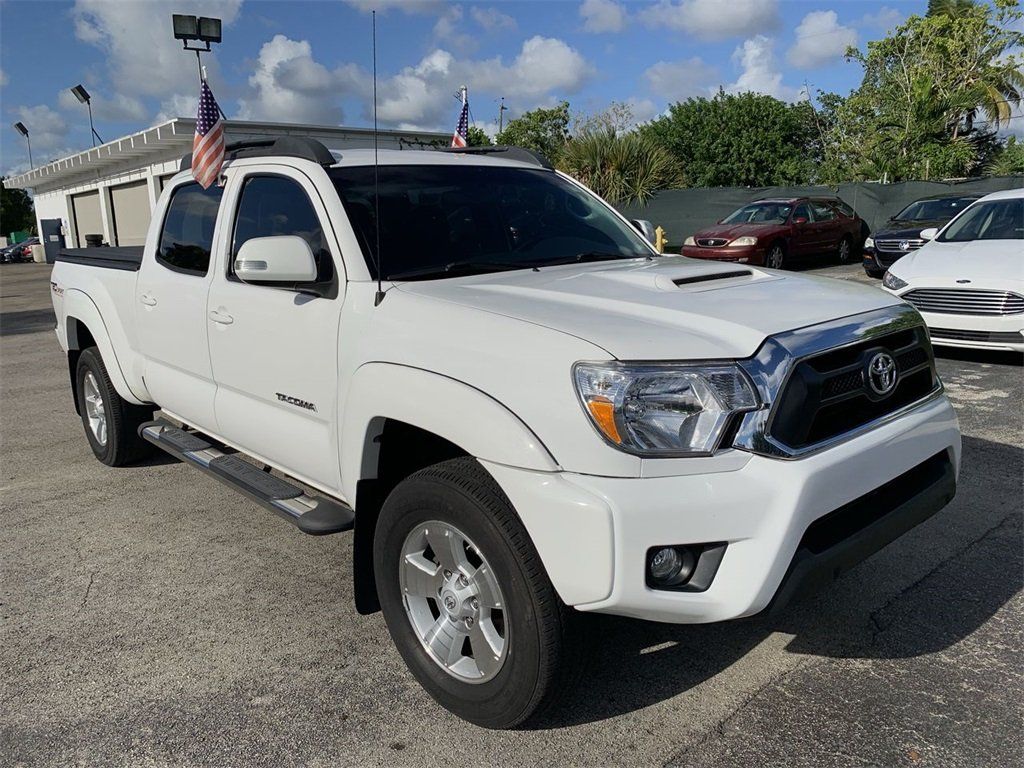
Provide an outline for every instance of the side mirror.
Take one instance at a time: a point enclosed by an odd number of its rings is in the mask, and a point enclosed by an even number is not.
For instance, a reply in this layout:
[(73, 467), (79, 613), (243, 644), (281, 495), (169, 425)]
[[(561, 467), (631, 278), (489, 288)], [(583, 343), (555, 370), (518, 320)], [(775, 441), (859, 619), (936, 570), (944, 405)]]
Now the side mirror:
[(655, 245), (657, 241), (657, 237), (654, 226), (649, 220), (632, 220), (631, 223), (645, 238), (650, 244)]
[(928, 241), (933, 240), (938, 233), (938, 228), (932, 227), (922, 230), (920, 234), (920, 239)]
[(793, 219), (793, 224), (800, 225), (808, 223), (808, 218), (800, 216)]
[(282, 283), (314, 282), (317, 276), (317, 266), (312, 252), (308, 244), (303, 238), (293, 235), (253, 238), (245, 242), (240, 248), (234, 263), (235, 274), (241, 281), (249, 283)]

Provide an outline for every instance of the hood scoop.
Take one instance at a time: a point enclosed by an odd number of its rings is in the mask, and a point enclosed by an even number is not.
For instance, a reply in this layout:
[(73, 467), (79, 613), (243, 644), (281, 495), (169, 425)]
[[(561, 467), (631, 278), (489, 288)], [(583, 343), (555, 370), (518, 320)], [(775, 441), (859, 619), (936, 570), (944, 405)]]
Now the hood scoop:
[(692, 284), (741, 277), (749, 277), (753, 275), (752, 271), (748, 269), (734, 270), (704, 274), (700, 274), (672, 280), (675, 285), (679, 287)]

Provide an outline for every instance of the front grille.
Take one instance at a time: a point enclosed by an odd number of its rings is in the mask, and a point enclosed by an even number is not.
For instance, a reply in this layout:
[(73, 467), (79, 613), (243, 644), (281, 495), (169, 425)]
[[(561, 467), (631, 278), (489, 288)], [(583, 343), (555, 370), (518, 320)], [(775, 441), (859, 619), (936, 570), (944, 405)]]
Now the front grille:
[(1024, 313), (1024, 296), (1010, 292), (992, 290), (945, 288), (914, 289), (900, 297), (911, 303), (918, 311), (935, 313), (967, 315), (996, 316)]
[(1024, 334), (1017, 332), (995, 332), (937, 328), (930, 328), (932, 338), (965, 341), (1024, 344)]
[(700, 247), (722, 247), (729, 241), (724, 238), (698, 238), (696, 242)]
[[(781, 392), (768, 423), (768, 434), (775, 440), (792, 449), (800, 450), (829, 440), (861, 427), (926, 397), (938, 384), (931, 347), (923, 326), (916, 326), (814, 355), (798, 362)], [(889, 352), (896, 364), (896, 385), (887, 395), (879, 395), (869, 386), (867, 370), (869, 362), (880, 352)]]
[(876, 250), (888, 253), (903, 254), (918, 249), (926, 242), (922, 239), (905, 239), (903, 240), (894, 239), (890, 240), (875, 240), (875, 244)]

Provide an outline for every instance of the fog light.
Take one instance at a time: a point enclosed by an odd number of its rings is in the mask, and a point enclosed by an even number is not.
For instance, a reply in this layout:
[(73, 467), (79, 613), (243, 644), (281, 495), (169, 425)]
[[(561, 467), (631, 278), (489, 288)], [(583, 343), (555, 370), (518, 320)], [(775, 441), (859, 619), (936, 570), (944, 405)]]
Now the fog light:
[(690, 549), (685, 547), (663, 547), (653, 550), (648, 562), (648, 574), (652, 586), (659, 587), (666, 587), (677, 586), (684, 583), (692, 576), (696, 562), (696, 558)]

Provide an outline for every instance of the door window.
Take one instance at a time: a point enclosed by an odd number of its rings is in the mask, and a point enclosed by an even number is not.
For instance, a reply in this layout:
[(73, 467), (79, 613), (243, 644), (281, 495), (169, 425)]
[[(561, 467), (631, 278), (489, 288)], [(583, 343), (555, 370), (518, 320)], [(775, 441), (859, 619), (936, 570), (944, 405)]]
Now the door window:
[(231, 256), (229, 263), (229, 277), (234, 279), (234, 262), (242, 245), (251, 238), (290, 235), (300, 236), (308, 243), (317, 265), (317, 283), (330, 283), (334, 277), (333, 261), (317, 213), (303, 188), (294, 180), (279, 176), (252, 176), (246, 179), (240, 197), (236, 217)]
[(820, 201), (812, 201), (811, 205), (813, 209), (815, 221), (830, 221), (836, 219), (836, 213), (827, 203)]
[(794, 222), (798, 218), (802, 218), (809, 222), (813, 220), (811, 216), (810, 210), (807, 204), (801, 203), (796, 208), (793, 213), (793, 218)]
[(208, 270), (215, 226), (223, 189), (215, 185), (205, 190), (197, 183), (188, 183), (177, 187), (173, 192), (164, 220), (156, 256), (157, 261), (170, 270), (203, 277)]

